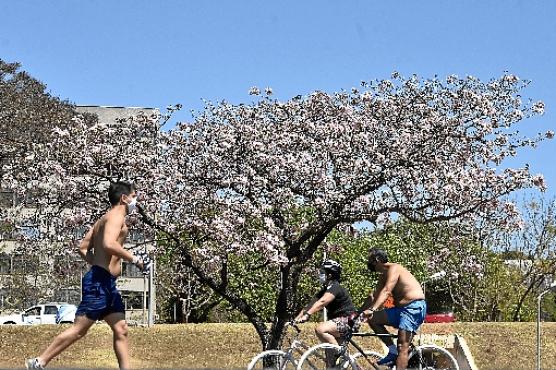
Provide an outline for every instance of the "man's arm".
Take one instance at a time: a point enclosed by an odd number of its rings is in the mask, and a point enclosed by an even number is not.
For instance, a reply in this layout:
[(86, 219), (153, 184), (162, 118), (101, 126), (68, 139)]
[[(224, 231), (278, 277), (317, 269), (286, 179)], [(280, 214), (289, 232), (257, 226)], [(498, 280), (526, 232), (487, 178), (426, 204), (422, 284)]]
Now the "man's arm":
[(394, 265), (387, 270), (384, 283), (381, 289), (376, 291), (375, 299), (370, 307), (370, 311), (375, 311), (379, 309), (386, 301), (391, 294), (399, 279), (400, 271), (398, 266)]
[(136, 256), (129, 251), (123, 248), (123, 247), (118, 241), (118, 237), (122, 229), (124, 222), (124, 218), (112, 217), (107, 220), (104, 228), (103, 245), (104, 248), (107, 253), (118, 257), (122, 259), (131, 263), (136, 264), (141, 263)]
[(379, 294), (383, 288), (385, 284), (385, 280), (382, 275), (381, 275), (378, 280), (377, 285), (373, 291), (366, 299), (364, 303), (361, 307), (359, 311), (360, 312), (362, 312), (368, 310), (373, 304), (376, 300)]
[(93, 232), (94, 226), (89, 229), (89, 230), (85, 235), (79, 246), (79, 253), (83, 260), (89, 264), (92, 264), (92, 257), (89, 253), (91, 245), (91, 240)]

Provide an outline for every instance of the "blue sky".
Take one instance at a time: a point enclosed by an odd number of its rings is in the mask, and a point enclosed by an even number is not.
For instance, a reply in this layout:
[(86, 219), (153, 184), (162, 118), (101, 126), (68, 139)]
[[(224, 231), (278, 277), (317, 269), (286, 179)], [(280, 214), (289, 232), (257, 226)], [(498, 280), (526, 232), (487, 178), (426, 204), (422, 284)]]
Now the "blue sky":
[[(546, 112), (543, 117), (523, 122), (519, 130), (527, 135), (556, 128), (556, 28), (554, 24), (556, 2), (550, 1), (391, 1), (242, 1), (238, 0), (192, 1), (25, 0), (13, 1), (2, 0), (0, 30), (0, 59), (21, 62), (24, 69), (47, 84), (51, 93), (81, 105), (139, 106), (163, 108), (169, 104), (180, 103), (185, 107), (176, 119), (187, 120), (191, 118), (189, 111), (203, 108), (202, 99), (214, 100), (225, 99), (235, 103), (252, 101), (247, 92), (251, 86), (272, 87), (277, 98), (284, 99), (315, 90), (336, 91), (358, 85), (360, 81), (389, 77), (392, 71), (429, 77), (453, 74), (490, 79), (508, 71), (533, 82), (525, 92), (525, 97), (546, 101)], [(529, 163), (534, 173), (543, 172), (549, 185), (548, 197), (556, 195), (556, 172), (552, 161), (556, 158), (556, 141), (545, 141), (538, 149), (522, 152), (512, 165)]]

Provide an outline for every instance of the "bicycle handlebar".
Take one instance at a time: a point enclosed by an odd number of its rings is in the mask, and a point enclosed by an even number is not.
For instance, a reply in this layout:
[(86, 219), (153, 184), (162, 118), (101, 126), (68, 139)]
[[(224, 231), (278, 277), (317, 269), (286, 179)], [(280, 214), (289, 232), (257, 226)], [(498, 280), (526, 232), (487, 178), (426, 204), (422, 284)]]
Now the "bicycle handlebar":
[(298, 334), (301, 333), (301, 329), (298, 326), (296, 322), (292, 320), (293, 321), (290, 321), (286, 322), (285, 327), (286, 327), (290, 326), (294, 328)]

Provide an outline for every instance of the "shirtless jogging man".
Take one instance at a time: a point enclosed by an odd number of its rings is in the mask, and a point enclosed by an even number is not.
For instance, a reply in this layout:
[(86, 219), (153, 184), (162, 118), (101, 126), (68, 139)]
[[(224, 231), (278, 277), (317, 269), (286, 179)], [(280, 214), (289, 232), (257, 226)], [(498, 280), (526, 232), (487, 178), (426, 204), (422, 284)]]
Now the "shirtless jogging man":
[(79, 247), (80, 256), (89, 264), (93, 266), (82, 278), (82, 300), (77, 310), (74, 324), (56, 337), (43, 353), (39, 357), (26, 360), (26, 368), (31, 369), (40, 369), (47, 365), (52, 359), (72, 344), (84, 336), (92, 325), (98, 320), (104, 319), (113, 331), (113, 345), (120, 369), (129, 369), (128, 340), (128, 329), (126, 324), (124, 307), (121, 296), (116, 287), (116, 279), (121, 273), (121, 259), (136, 264), (141, 270), (144, 264), (129, 251), (124, 249), (123, 245), (128, 233), (125, 218), (136, 206), (136, 193), (133, 185), (125, 182), (117, 182), (111, 184), (108, 191), (108, 197), (112, 207), (94, 225), (86, 234)]
[[(381, 249), (371, 248), (368, 255), (367, 266), (369, 270), (380, 274), (377, 285), (372, 295), (368, 297), (362, 308), (363, 312), (363, 318), (367, 320), (374, 332), (384, 334), (388, 333), (384, 325), (388, 325), (398, 328), (397, 348), (394, 344), (392, 339), (388, 337), (380, 337), (389, 349), (387, 356), (376, 363), (380, 365), (392, 364), (395, 360), (396, 370), (406, 369), (408, 363), (409, 347), (413, 335), (423, 322), (426, 314), (426, 306), (424, 293), (419, 283), (413, 275), (401, 265), (388, 262), (387, 254)], [(394, 300), (394, 308), (380, 309), (391, 293)]]

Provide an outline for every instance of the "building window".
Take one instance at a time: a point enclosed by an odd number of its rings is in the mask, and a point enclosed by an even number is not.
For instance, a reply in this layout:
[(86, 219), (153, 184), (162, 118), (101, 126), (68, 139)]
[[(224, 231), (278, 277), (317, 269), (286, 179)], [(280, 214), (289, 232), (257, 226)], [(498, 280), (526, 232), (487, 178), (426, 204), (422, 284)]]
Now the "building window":
[(2, 223), (0, 223), (0, 240), (14, 240), (14, 229), (12, 225), (6, 222)]
[(20, 227), (18, 227), (16, 232), (19, 236), (29, 240), (37, 240), (40, 236), (40, 232), (38, 227), (34, 225), (28, 225)]
[(15, 201), (14, 193), (9, 191), (0, 191), (0, 207), (5, 208), (11, 208), (15, 206), (14, 199)]
[(122, 277), (142, 277), (143, 275), (141, 270), (135, 265), (131, 263), (127, 262), (122, 262)]
[(36, 205), (38, 202), (39, 197), (40, 199), (40, 194), (36, 191), (27, 191), (22, 195), (18, 195), (15, 197), (15, 201), (16, 205), (21, 204), (28, 207), (32, 207)]
[(140, 243), (145, 241), (145, 239), (144, 232), (140, 230), (135, 229), (131, 229), (128, 236), (128, 240), (131, 242)]
[(37, 256), (23, 255), (14, 255), (12, 261), (12, 266), (11, 273), (18, 274), (29, 274), (33, 275), (39, 273), (39, 262)]
[[(142, 309), (143, 307), (143, 294), (138, 292), (127, 292), (123, 294), (122, 293), (125, 307), (126, 310), (137, 309)], [(145, 304), (148, 306), (148, 300), (147, 298)]]
[(59, 302), (63, 302), (75, 304), (78, 304), (81, 299), (81, 293), (79, 287), (74, 287), (76, 288), (65, 288), (59, 289), (55, 292), (54, 299), (55, 301)]
[(10, 274), (11, 272), (11, 259), (9, 255), (4, 253), (0, 253), (0, 274)]

